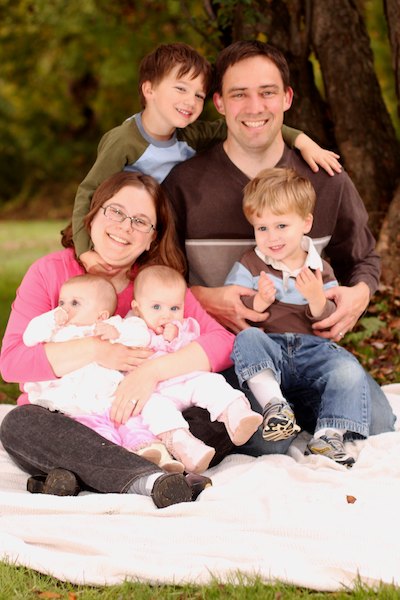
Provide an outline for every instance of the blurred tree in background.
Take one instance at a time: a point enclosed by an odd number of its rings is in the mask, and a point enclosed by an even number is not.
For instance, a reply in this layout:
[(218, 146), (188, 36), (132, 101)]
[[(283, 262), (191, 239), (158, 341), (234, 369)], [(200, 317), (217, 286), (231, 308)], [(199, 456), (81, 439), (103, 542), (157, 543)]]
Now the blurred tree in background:
[(65, 203), (71, 205), (76, 187), (94, 158), (96, 146), (100, 136), (139, 108), (137, 89), (137, 72), (139, 60), (159, 43), (169, 40), (185, 40), (184, 28), (180, 25), (179, 2), (170, 2), (122, 0), (116, 2), (105, 0), (0, 0), (0, 170), (1, 190), (0, 202), (27, 208), (34, 199), (50, 195), (52, 201), (46, 204), (46, 211), (53, 204), (56, 212)]
[[(142, 57), (160, 43), (180, 40), (191, 44), (212, 61), (221, 48), (238, 39), (259, 39), (273, 43), (284, 52), (290, 65), (295, 96), (294, 105), (287, 115), (287, 123), (303, 129), (325, 146), (338, 149), (344, 164), (364, 199), (375, 235), (379, 236), (387, 283), (398, 284), (400, 247), (399, 235), (400, 193), (397, 189), (400, 171), (399, 116), (400, 56), (400, 0), (247, 0), (68, 0), (0, 0), (0, 209), (3, 216), (69, 216), (77, 186), (94, 160), (97, 144), (102, 134), (139, 109), (137, 89), (137, 69)], [(204, 115), (212, 118), (215, 114), (209, 104)]]

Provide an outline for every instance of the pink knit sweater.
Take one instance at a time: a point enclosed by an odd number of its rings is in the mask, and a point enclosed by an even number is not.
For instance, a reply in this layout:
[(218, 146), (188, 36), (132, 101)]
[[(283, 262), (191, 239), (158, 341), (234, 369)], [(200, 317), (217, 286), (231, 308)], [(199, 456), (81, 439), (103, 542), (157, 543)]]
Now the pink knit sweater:
[[(18, 289), (2, 344), (0, 359), (0, 371), (4, 381), (23, 383), (30, 381), (40, 381), (57, 378), (47, 359), (43, 343), (33, 347), (25, 346), (21, 337), (31, 318), (57, 307), (61, 285), (71, 277), (85, 272), (76, 260), (72, 249), (66, 249), (41, 257), (31, 265)], [(207, 314), (189, 290), (186, 297), (184, 317), (194, 317), (200, 324), (201, 336), (195, 341), (200, 344), (208, 356), (212, 371), (221, 371), (231, 366), (230, 354), (233, 346), (234, 336)], [(133, 283), (131, 282), (118, 296), (118, 304), (115, 315), (125, 316), (130, 307), (133, 296)], [(27, 403), (27, 396), (23, 393), (18, 400), (19, 404)]]

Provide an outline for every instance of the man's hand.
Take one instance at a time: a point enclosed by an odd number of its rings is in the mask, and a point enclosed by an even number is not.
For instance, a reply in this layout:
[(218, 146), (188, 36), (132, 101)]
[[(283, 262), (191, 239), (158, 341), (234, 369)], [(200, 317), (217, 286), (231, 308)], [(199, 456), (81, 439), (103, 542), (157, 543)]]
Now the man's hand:
[(268, 315), (265, 313), (259, 313), (246, 307), (241, 300), (240, 296), (254, 296), (257, 291), (241, 286), (233, 285), (214, 288), (210, 288), (199, 286), (192, 287), (191, 290), (204, 309), (220, 323), (228, 329), (236, 333), (250, 326), (246, 321), (261, 322), (265, 320)]
[(370, 291), (368, 287), (365, 283), (361, 282), (351, 287), (337, 286), (326, 291), (326, 297), (334, 301), (337, 306), (337, 310), (327, 318), (314, 324), (313, 325), (314, 333), (322, 337), (331, 339), (338, 341), (343, 338), (346, 333), (352, 329), (369, 304), (370, 298)]

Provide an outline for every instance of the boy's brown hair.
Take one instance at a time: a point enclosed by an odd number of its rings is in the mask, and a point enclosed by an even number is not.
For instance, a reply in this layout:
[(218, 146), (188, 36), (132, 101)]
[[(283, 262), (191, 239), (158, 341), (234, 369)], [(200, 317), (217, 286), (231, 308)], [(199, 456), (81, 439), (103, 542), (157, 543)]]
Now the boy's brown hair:
[(273, 214), (280, 215), (292, 212), (296, 213), (303, 218), (306, 218), (314, 209), (316, 198), (315, 190), (309, 180), (299, 175), (294, 169), (288, 168), (271, 168), (262, 170), (255, 178), (248, 183), (244, 189), (243, 206), (243, 211), (246, 218), (250, 222), (254, 214), (259, 217), (265, 209), (270, 210)]
[(200, 75), (203, 76), (204, 84), (204, 91), (207, 95), (211, 85), (212, 68), (209, 62), (192, 47), (186, 43), (177, 42), (169, 44), (161, 44), (153, 51), (145, 56), (142, 60), (139, 67), (139, 93), (141, 105), (144, 109), (146, 102), (142, 90), (142, 86), (145, 81), (149, 81), (153, 84), (157, 84), (172, 71), (175, 67), (180, 66), (178, 73), (178, 77), (191, 73), (193, 79)]

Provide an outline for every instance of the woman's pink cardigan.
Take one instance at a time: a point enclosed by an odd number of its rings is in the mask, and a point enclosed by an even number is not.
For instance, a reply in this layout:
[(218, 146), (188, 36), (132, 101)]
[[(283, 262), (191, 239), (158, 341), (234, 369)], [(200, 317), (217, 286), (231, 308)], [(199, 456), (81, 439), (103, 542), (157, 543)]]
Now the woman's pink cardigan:
[[(0, 359), (0, 371), (4, 381), (20, 383), (22, 390), (22, 384), (28, 381), (38, 381), (54, 379), (56, 376), (47, 359), (43, 343), (33, 347), (26, 347), (22, 340), (23, 333), (30, 320), (34, 317), (58, 306), (58, 299), (61, 286), (70, 277), (85, 273), (83, 269), (76, 260), (72, 249), (65, 249), (40, 258), (30, 266), (17, 292), (2, 344)], [(234, 336), (209, 316), (194, 297), (189, 289), (186, 295), (184, 317), (194, 317), (200, 324), (201, 336), (195, 341), (200, 344), (208, 356), (212, 371), (217, 372), (225, 369), (232, 365), (230, 355), (233, 346)], [(131, 282), (118, 296), (118, 305), (115, 313), (124, 317), (129, 310), (133, 296), (133, 283)], [(18, 400), (19, 405), (28, 402), (26, 394), (22, 394)]]

